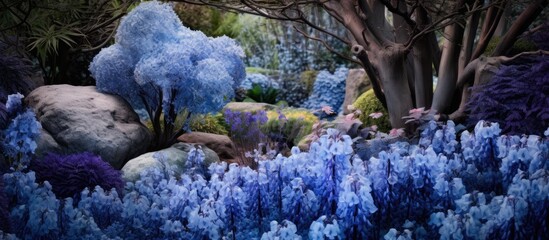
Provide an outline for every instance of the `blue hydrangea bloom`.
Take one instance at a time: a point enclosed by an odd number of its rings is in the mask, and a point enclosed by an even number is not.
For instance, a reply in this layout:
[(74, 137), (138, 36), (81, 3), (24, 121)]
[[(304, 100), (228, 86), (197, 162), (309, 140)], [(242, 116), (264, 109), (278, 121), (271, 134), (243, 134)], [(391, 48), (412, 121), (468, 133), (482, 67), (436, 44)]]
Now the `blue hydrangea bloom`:
[(319, 109), (324, 106), (329, 106), (335, 111), (340, 113), (343, 109), (342, 105), (344, 100), (346, 79), (348, 74), (348, 69), (344, 67), (339, 68), (332, 74), (324, 70), (319, 72), (314, 83), (312, 93), (302, 106), (302, 107), (310, 109)]

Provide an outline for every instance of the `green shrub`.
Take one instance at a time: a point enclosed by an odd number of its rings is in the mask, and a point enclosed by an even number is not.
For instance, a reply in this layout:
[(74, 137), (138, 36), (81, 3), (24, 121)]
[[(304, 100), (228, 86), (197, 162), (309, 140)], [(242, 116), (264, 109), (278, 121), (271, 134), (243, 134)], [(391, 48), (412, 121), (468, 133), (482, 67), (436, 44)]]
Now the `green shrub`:
[(252, 83), (252, 88), (247, 90), (246, 96), (256, 102), (262, 102), (264, 103), (275, 104), (276, 102), (279, 90), (272, 87), (264, 88), (260, 85), (256, 83)]
[[(359, 118), (361, 122), (362, 122), (364, 126), (368, 126), (377, 125), (379, 131), (384, 132), (388, 132), (391, 128), (388, 112), (384, 109), (380, 101), (376, 97), (372, 89), (370, 89), (361, 95), (353, 104), (355, 108), (361, 111), (360, 117)], [(377, 112), (381, 113), (384, 115), (376, 119), (369, 116), (371, 114)]]
[[(189, 121), (189, 126), (192, 131), (203, 132), (224, 135), (228, 134), (227, 126), (225, 122), (222, 114), (219, 113), (215, 114), (198, 114), (192, 115)], [(175, 128), (180, 129), (184, 123), (183, 119), (186, 119), (186, 112), (184, 112), (179, 114), (175, 123)], [(150, 118), (144, 121), (144, 125), (152, 132), (153, 128)], [(164, 120), (163, 114), (160, 121), (162, 126), (163, 128)]]
[(278, 75), (278, 71), (276, 70), (269, 69), (256, 67), (246, 67), (246, 73), (249, 74), (255, 74), (253, 73), (261, 74), (269, 76), (274, 76)]
[(318, 72), (313, 70), (309, 70), (302, 72), (300, 76), (300, 80), (301, 82), (305, 87), (307, 94), (310, 95), (313, 89), (313, 86)]
[(227, 125), (224, 120), (223, 115), (219, 113), (215, 114), (197, 115), (195, 117), (191, 118), (190, 127), (192, 131), (210, 133), (224, 135), (228, 135)]
[[(508, 55), (512, 56), (518, 54), (522, 52), (525, 52), (534, 51), (538, 49), (536, 45), (532, 42), (523, 38), (519, 38), (513, 45), (511, 49), (509, 51)], [(487, 46), (485, 51), (484, 54), (488, 56), (492, 55), (497, 45), (500, 41), (502, 37), (494, 36), (490, 41)]]
[[(276, 111), (267, 111), (268, 122), (264, 125), (262, 130), (269, 136), (285, 143), (290, 148), (293, 146), (297, 146), (301, 139), (312, 132), (312, 127), (314, 123), (318, 122), (318, 118), (313, 114), (306, 110), (293, 108), (286, 108)], [(284, 118), (280, 115), (284, 115)]]

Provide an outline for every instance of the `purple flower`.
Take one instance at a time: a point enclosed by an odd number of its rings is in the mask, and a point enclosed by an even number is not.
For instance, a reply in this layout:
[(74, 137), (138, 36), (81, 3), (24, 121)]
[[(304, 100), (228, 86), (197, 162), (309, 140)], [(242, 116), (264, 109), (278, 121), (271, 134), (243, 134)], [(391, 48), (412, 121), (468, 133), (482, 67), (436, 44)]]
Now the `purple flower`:
[(41, 182), (48, 181), (52, 186), (52, 191), (56, 194), (58, 198), (63, 198), (77, 196), (84, 188), (94, 189), (97, 185), (106, 190), (110, 190), (114, 188), (120, 192), (123, 189), (124, 183), (121, 177), (121, 173), (105, 162), (101, 158), (90, 153), (81, 153), (63, 156), (51, 153), (42, 158), (32, 161), (30, 169), (36, 172), (37, 181)]

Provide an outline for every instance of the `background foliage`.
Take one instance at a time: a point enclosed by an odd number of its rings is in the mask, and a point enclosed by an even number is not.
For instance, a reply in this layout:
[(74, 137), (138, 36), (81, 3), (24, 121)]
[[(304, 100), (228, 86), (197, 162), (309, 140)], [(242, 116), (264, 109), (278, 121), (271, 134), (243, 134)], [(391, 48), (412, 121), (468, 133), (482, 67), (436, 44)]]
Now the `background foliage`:
[(11, 1), (1, 0), (3, 6), (0, 10), (0, 42), (7, 46), (20, 57), (24, 57), (36, 64), (42, 72), (45, 84), (54, 84), (69, 83), (74, 85), (93, 84), (94, 82), (87, 69), (93, 57), (105, 45), (112, 42), (112, 37), (117, 26), (119, 18), (133, 5), (135, 1), (118, 0), (114, 1), (100, 0), (93, 1), (75, 0), (55, 0), (29, 1), (19, 0)]

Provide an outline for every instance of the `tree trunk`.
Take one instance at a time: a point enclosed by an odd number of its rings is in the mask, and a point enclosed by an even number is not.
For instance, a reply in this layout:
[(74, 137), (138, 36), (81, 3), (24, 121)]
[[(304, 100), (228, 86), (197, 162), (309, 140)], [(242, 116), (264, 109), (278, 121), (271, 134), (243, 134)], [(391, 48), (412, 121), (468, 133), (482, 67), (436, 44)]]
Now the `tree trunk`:
[(536, 0), (529, 5), (526, 10), (524, 10), (513, 24), (509, 30), (504, 36), (497, 46), (492, 55), (493, 56), (498, 56), (503, 55), (512, 47), (516, 40), (518, 36), (524, 32), (528, 27), (537, 17), (547, 5), (549, 1), (547, 0)]
[[(416, 108), (424, 107), (428, 110), (431, 106), (433, 95), (433, 78), (432, 73), (433, 51), (430, 39), (436, 34), (433, 32), (417, 40), (413, 47), (412, 52), (414, 73), (415, 104)], [(428, 19), (427, 12), (422, 8), (417, 8), (415, 12), (417, 25), (423, 26), (428, 24)]]
[[(470, 62), (473, 51), (474, 44), (477, 30), (480, 22), (480, 16), (482, 12), (478, 11), (468, 18), (466, 27), (464, 33), (463, 42), (463, 46), (461, 49), (460, 60), (459, 58), (458, 77), (469, 62)], [(481, 4), (479, 0), (475, 1), (474, 8)]]
[(432, 55), (429, 46), (429, 41), (427, 37), (424, 37), (416, 42), (413, 48), (414, 67), (415, 93), (415, 104), (417, 108), (425, 107), (428, 110), (431, 106), (433, 95), (433, 89), (432, 62)]
[(380, 78), (383, 84), (391, 125), (394, 128), (405, 128), (403, 117), (409, 115), (409, 110), (413, 108), (412, 101), (412, 95), (408, 87), (408, 78), (406, 68), (406, 58), (407, 52), (403, 51), (402, 45), (394, 45), (379, 52), (375, 55), (378, 65), (376, 67), (379, 73)]
[(439, 71), (439, 76), (437, 86), (433, 96), (432, 110), (438, 113), (444, 113), (452, 103), (454, 92), (456, 89), (456, 84), (458, 73), (458, 65), (460, 49), (464, 30), (462, 26), (458, 23), (454, 23), (445, 28), (445, 35), (447, 38), (445, 41)]

